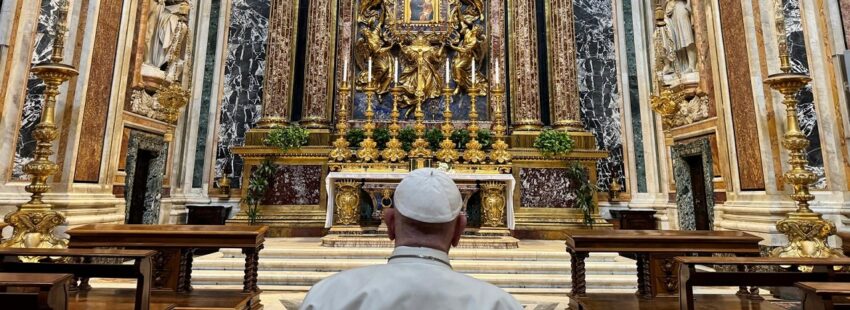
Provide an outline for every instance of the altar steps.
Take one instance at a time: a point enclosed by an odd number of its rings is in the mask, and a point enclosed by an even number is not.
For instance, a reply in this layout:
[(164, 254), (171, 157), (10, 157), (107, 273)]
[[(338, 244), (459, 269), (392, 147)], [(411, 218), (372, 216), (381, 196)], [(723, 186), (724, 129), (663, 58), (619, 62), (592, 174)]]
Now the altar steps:
[[(563, 241), (522, 240), (519, 249), (453, 249), (450, 253), (455, 270), (494, 284), (516, 294), (565, 294), (570, 289), (570, 257), (564, 250)], [(259, 286), (265, 290), (306, 291), (315, 283), (340, 271), (371, 265), (384, 264), (393, 249), (387, 248), (335, 248), (321, 247), (318, 238), (267, 239), (265, 249), (260, 252), (259, 271)], [(635, 292), (636, 270), (634, 261), (612, 254), (591, 254), (586, 262), (588, 289), (592, 291), (617, 292)], [(194, 286), (216, 286), (237, 287), (242, 284), (244, 263), (243, 255), (237, 250), (222, 249), (222, 252), (194, 258), (192, 280)]]

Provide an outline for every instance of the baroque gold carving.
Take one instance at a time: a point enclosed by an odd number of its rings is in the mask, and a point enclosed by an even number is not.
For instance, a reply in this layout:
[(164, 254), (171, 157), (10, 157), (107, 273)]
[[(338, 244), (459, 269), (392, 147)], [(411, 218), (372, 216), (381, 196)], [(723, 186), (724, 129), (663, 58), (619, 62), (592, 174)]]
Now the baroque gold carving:
[(357, 225), (359, 222), (359, 213), (358, 208), (360, 201), (360, 184), (359, 182), (352, 180), (337, 181), (335, 184), (337, 191), (335, 195), (336, 219), (336, 224), (341, 225)]
[(333, 143), (334, 148), (329, 154), (330, 161), (341, 162), (346, 162), (351, 158), (352, 153), (349, 147), (349, 143), (346, 138), (346, 134), (348, 133), (348, 107), (350, 99), (351, 89), (345, 81), (342, 86), (340, 86), (338, 121), (336, 126), (338, 138)]
[(454, 127), (452, 123), (452, 118), (453, 114), (450, 108), (453, 90), (447, 86), (443, 89), (444, 101), (444, 109), (443, 114), (444, 118), (444, 122), (441, 129), (444, 139), (440, 144), (440, 149), (436, 152), (437, 159), (445, 163), (452, 163), (458, 159), (458, 154), (455, 148), (455, 143), (451, 140), (451, 136), (454, 130)]
[(403, 160), (406, 156), (406, 152), (404, 151), (402, 142), (398, 139), (399, 131), (401, 127), (398, 122), (400, 114), (398, 106), (401, 99), (400, 96), (403, 90), (397, 86), (392, 89), (393, 97), (393, 108), (391, 114), (391, 123), (389, 126), (389, 130), (391, 139), (387, 143), (386, 148), (382, 153), (382, 157), (386, 160), (393, 163)]
[(506, 200), (504, 194), (505, 185), (498, 182), (488, 182), (482, 184), (482, 226), (489, 227), (500, 227), (505, 226), (505, 216)]
[[(43, 195), (51, 189), (46, 180), (58, 171), (58, 166), (50, 160), (50, 156), (55, 153), (52, 149), (52, 143), (59, 135), (58, 129), (55, 123), (55, 112), (56, 98), (59, 94), (59, 87), (79, 73), (74, 67), (62, 64), (67, 26), (68, 0), (59, 3), (57, 13), (56, 38), (53, 43), (53, 48), (50, 61), (33, 67), (30, 71), (46, 83), (44, 94), (44, 105), (42, 111), (41, 120), (33, 132), (33, 136), (37, 144), (34, 152), (35, 158), (24, 166), (24, 172), (30, 175), (31, 183), (24, 187), (26, 191), (32, 194), (30, 200), (20, 206), (16, 212), (6, 215), (5, 222), (9, 223), (14, 229), (14, 234), (10, 239), (3, 243), (1, 247), (53, 248), (58, 247), (63, 248), (67, 246), (66, 241), (54, 237), (53, 230), (65, 222), (64, 215), (52, 210), (52, 205), (43, 201)], [(35, 257), (23, 257), (24, 261), (36, 261)]]
[(470, 140), (466, 145), (466, 149), (463, 154), (463, 159), (468, 163), (476, 164), (481, 163), (486, 159), (486, 155), (482, 150), (482, 146), (478, 139), (478, 130), (480, 129), (478, 123), (478, 114), (475, 103), (478, 96), (478, 89), (477, 85), (473, 84), (469, 91), (471, 105), (469, 114), (470, 124), (467, 128), (470, 136)]
[(779, 91), (783, 96), (782, 104), (786, 105), (786, 130), (782, 144), (789, 152), (789, 162), (791, 169), (784, 174), (784, 180), (793, 185), (793, 192), (789, 197), (797, 203), (797, 211), (787, 213), (786, 218), (777, 222), (777, 230), (787, 236), (789, 242), (787, 246), (775, 249), (770, 255), (777, 257), (819, 258), (844, 257), (840, 250), (829, 248), (827, 238), (836, 233), (835, 225), (831, 222), (823, 219), (821, 215), (812, 211), (809, 207), (809, 202), (815, 199), (814, 195), (810, 193), (810, 185), (818, 179), (808, 168), (807, 146), (811, 143), (801, 129), (797, 115), (797, 93), (811, 81), (809, 77), (803, 74), (791, 72), (790, 58), (784, 33), (784, 11), (777, 5), (776, 13), (779, 43), (779, 49), (781, 68), (782, 72), (770, 75), (764, 82), (773, 89)]

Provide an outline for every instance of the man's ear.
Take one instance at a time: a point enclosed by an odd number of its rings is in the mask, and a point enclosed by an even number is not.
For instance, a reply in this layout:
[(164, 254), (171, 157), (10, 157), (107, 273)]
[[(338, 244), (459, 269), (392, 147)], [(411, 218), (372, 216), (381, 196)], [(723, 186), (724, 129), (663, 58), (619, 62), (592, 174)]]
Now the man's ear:
[(466, 227), (467, 223), (467, 219), (465, 214), (461, 212), (455, 222), (455, 229), (454, 234), (452, 240), (452, 245), (453, 247), (457, 247)]
[(384, 211), (384, 222), (386, 223), (388, 231), (388, 236), (390, 240), (395, 240), (396, 235), (395, 232), (395, 216), (396, 218), (395, 209), (393, 208), (386, 208)]

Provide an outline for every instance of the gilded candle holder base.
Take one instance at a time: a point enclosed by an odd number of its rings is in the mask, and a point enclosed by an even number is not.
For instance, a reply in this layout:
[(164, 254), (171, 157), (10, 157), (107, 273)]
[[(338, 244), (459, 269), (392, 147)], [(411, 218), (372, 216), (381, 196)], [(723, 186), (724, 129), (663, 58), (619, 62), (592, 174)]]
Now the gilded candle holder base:
[(408, 153), (404, 151), (402, 142), (396, 138), (392, 138), (391, 140), (387, 142), (386, 147), (382, 152), (381, 155), (383, 158), (385, 160), (392, 163), (396, 163), (401, 161), (405, 159)]

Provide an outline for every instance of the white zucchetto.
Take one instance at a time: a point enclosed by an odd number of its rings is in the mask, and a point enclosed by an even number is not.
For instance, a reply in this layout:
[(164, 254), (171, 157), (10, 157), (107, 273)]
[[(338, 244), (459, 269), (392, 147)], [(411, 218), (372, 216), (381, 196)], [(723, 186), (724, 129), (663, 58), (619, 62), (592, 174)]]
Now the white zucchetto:
[(394, 208), (404, 216), (417, 221), (428, 223), (445, 223), (450, 222), (457, 218), (462, 208), (462, 196), (456, 184), (446, 173), (432, 168), (425, 168), (413, 171), (400, 182), (394, 193)]

